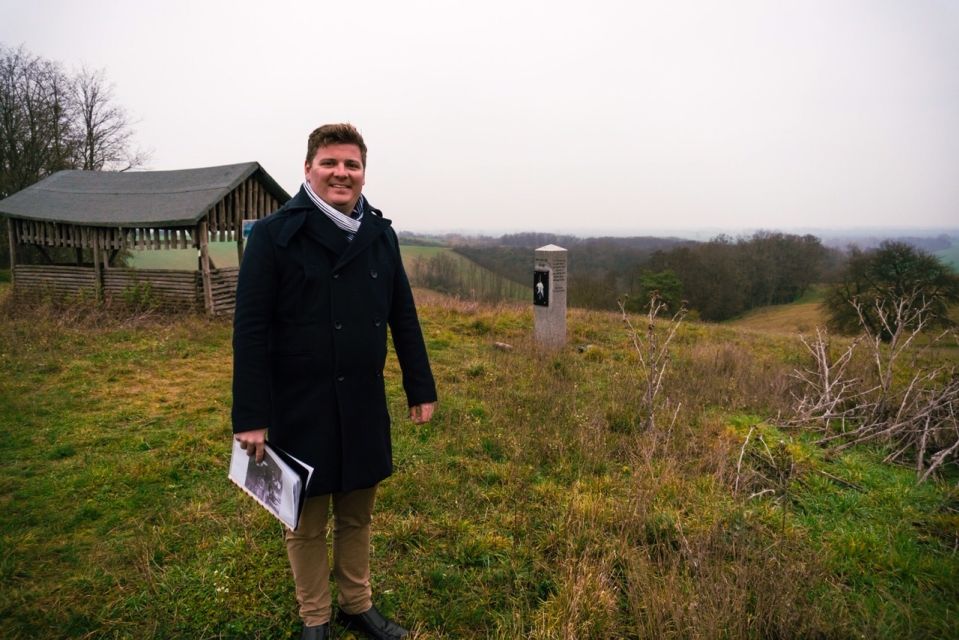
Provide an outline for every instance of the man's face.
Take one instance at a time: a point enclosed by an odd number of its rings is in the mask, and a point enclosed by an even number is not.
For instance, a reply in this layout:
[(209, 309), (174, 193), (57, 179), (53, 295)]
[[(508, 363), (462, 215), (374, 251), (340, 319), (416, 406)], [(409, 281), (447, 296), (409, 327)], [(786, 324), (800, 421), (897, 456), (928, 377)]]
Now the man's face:
[(360, 148), (352, 144), (337, 144), (318, 148), (311, 162), (305, 163), (305, 177), (316, 195), (339, 211), (347, 215), (351, 213), (360, 195), (365, 182), (365, 167), (363, 166)]

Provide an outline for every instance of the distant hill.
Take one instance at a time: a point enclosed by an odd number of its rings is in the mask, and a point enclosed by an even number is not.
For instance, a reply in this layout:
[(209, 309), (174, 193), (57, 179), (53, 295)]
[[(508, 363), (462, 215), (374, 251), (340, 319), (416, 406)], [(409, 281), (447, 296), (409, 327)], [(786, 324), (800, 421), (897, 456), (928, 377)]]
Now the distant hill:
[(878, 247), (884, 242), (900, 242), (928, 252), (937, 252), (950, 249), (955, 243), (952, 237), (946, 233), (940, 233), (936, 235), (915, 235), (905, 234), (901, 235), (877, 233), (849, 233), (847, 234), (823, 234), (819, 236), (825, 246), (840, 249), (845, 249), (850, 246), (856, 246), (861, 249), (865, 250)]
[(622, 274), (633, 271), (637, 265), (646, 262), (654, 252), (696, 243), (675, 238), (656, 238), (652, 237), (571, 239), (545, 234), (520, 234), (523, 238), (502, 237), (511, 243), (504, 244), (468, 243), (452, 245), (455, 251), (509, 279), (525, 284), (530, 280), (535, 248), (549, 244), (555, 244), (569, 250), (570, 277), (575, 278), (587, 273), (617, 273)]
[(826, 285), (816, 285), (800, 299), (794, 303), (765, 306), (748, 311), (740, 317), (724, 323), (738, 328), (784, 334), (812, 334), (816, 328), (825, 326), (827, 318), (821, 303), (827, 289)]
[(941, 249), (934, 252), (934, 254), (938, 257), (945, 263), (951, 266), (954, 271), (959, 272), (959, 244), (954, 244), (948, 248)]
[(531, 284), (516, 282), (446, 247), (432, 245), (426, 246), (406, 244), (401, 247), (404, 264), (411, 282), (415, 286), (467, 299), (489, 301), (514, 300), (528, 300), (531, 296)]
[(740, 318), (727, 323), (738, 328), (791, 335), (800, 334), (808, 335), (814, 333), (817, 327), (824, 327), (826, 323), (826, 317), (820, 302), (806, 302), (781, 305), (774, 305), (753, 310), (745, 314)]

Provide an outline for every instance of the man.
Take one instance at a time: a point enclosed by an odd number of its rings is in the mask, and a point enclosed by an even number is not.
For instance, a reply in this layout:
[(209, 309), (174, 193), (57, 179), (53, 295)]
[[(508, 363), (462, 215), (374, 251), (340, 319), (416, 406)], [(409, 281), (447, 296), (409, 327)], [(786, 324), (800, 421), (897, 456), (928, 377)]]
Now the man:
[(302, 639), (321, 640), (329, 637), (332, 608), (326, 542), (328, 511), (332, 502), (334, 574), (339, 588), (338, 622), (378, 640), (407, 636), (406, 630), (384, 617), (373, 606), (369, 578), (370, 525), (376, 485), (392, 473), (390, 422), (382, 376), (387, 350), (387, 324), (391, 330), (412, 421), (423, 424), (431, 419), (437, 395), (410, 287), (401, 261), (397, 237), (390, 224), (363, 196), (367, 148), (359, 132), (350, 123), (319, 126), (308, 138), (304, 183), (297, 195), (275, 213), (255, 224), (244, 254), (238, 283), (234, 327), (233, 432), (247, 454), (262, 459), (264, 438), (315, 468), (308, 499), (296, 531), (286, 531), (286, 544), (303, 625)]

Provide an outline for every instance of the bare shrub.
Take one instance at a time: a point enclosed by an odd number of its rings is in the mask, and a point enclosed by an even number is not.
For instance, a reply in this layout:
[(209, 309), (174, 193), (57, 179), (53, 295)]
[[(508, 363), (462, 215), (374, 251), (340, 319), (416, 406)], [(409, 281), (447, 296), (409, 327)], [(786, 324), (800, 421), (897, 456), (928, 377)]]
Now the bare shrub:
[[(955, 334), (947, 331), (931, 337), (923, 335), (933, 318), (931, 304), (917, 292), (911, 292), (889, 302), (877, 299), (868, 311), (858, 299), (851, 303), (859, 317), (863, 334), (838, 354), (833, 354), (827, 333), (817, 330), (816, 339), (802, 339), (814, 364), (794, 372), (801, 385), (801, 393), (796, 396), (794, 416), (786, 423), (824, 431), (820, 442), (840, 450), (865, 442), (881, 442), (891, 447), (887, 462), (911, 459), (922, 482), (944, 465), (959, 459), (959, 373), (954, 365), (928, 358), (928, 354), (950, 335), (955, 339)], [(863, 376), (848, 373), (859, 348), (870, 365)]]
[(850, 376), (849, 367), (861, 338), (856, 339), (837, 355), (834, 355), (834, 349), (827, 331), (817, 327), (815, 339), (800, 335), (800, 340), (812, 359), (813, 365), (795, 370), (793, 375), (801, 383), (802, 395), (795, 395), (794, 421), (809, 426), (819, 424), (824, 429), (838, 420), (840, 430), (844, 430), (847, 419), (854, 418), (858, 401), (863, 394), (861, 379)]
[[(641, 333), (632, 323), (625, 308), (626, 298), (617, 300), (628, 335), (639, 361), (642, 375), (642, 391), (641, 402), (644, 414), (644, 428), (651, 429), (655, 427), (657, 410), (663, 405), (657, 399), (663, 388), (663, 382), (669, 366), (670, 358), (670, 346), (687, 312), (687, 307), (683, 306), (657, 330), (657, 318), (666, 308), (666, 304), (655, 291), (650, 298), (646, 320), (646, 330)], [(679, 410), (677, 406), (673, 415)]]

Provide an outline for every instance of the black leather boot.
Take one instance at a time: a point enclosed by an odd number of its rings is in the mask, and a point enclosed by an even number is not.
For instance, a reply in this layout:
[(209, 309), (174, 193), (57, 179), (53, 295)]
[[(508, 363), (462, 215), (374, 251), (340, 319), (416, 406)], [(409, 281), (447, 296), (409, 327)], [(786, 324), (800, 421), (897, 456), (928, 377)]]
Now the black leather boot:
[(308, 626), (304, 623), (300, 639), (301, 640), (328, 640), (332, 637), (330, 631), (330, 623), (324, 623), (324, 624), (313, 626)]
[(399, 640), (408, 636), (409, 632), (394, 622), (384, 617), (374, 606), (365, 612), (358, 614), (348, 614), (340, 610), (337, 614), (337, 621), (347, 630), (353, 630), (360, 631), (373, 640)]

